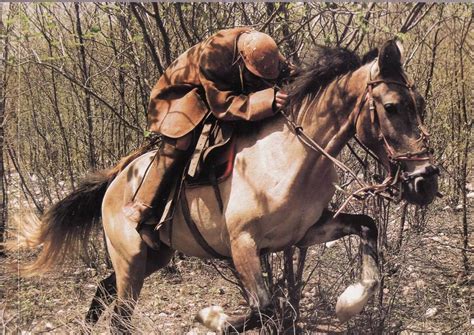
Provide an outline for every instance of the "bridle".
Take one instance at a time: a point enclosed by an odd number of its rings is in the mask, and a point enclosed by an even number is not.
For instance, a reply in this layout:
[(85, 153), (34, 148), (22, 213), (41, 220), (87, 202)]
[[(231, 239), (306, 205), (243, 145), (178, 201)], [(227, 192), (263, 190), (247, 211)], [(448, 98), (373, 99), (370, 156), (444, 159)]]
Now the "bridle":
[[(390, 175), (385, 181), (377, 185), (369, 185), (359, 179), (353, 171), (340, 161), (331, 155), (323, 148), (304, 132), (303, 127), (295, 122), (292, 114), (288, 115), (281, 109), (280, 112), (291, 126), (296, 135), (301, 141), (305, 145), (311, 149), (320, 153), (331, 161), (342, 170), (349, 173), (363, 187), (351, 194), (351, 195), (338, 210), (334, 215), (335, 218), (348, 203), (352, 197), (359, 199), (364, 199), (370, 196), (378, 195), (391, 200), (400, 200), (384, 193), (385, 190), (392, 188), (400, 182), (400, 189), (402, 185), (418, 177), (428, 177), (434, 175), (439, 174), (439, 169), (435, 166), (431, 165), (419, 171), (415, 171), (410, 173), (402, 171), (403, 162), (412, 161), (429, 161), (432, 156), (432, 151), (429, 147), (429, 134), (423, 126), (421, 118), (415, 98), (414, 85), (409, 83), (408, 78), (401, 72), (404, 81), (386, 80), (372, 80), (372, 67), (377, 61), (377, 57), (372, 64), (369, 74), (369, 80), (366, 85), (366, 89), (360, 99), (354, 121), (354, 126), (357, 126), (357, 121), (367, 103), (369, 107), (370, 117), (374, 125), (377, 113), (373, 95), (373, 88), (382, 83), (398, 85), (408, 89), (414, 106), (421, 137), (417, 141), (423, 142), (423, 149), (416, 152), (411, 152), (397, 153), (395, 149), (389, 143), (382, 131), (381, 125), (379, 124), (380, 132), (380, 136), (384, 143), (384, 147), (391, 166)], [(383, 165), (379, 158), (354, 135), (357, 142), (381, 164)], [(398, 195), (401, 196), (401, 190)]]
[[(366, 85), (366, 88), (358, 107), (355, 118), (354, 125), (356, 125), (359, 117), (366, 103), (368, 103), (371, 122), (374, 124), (377, 117), (376, 105), (373, 96), (373, 89), (380, 84), (391, 84), (401, 86), (407, 88), (414, 107), (418, 125), (420, 132), (420, 137), (416, 142), (422, 142), (423, 149), (415, 152), (407, 151), (409, 152), (398, 153), (388, 141), (382, 130), (382, 127), (379, 121), (380, 132), (379, 136), (383, 141), (384, 148), (390, 164), (390, 174), (396, 171), (393, 177), (392, 185), (400, 181), (405, 183), (417, 177), (426, 177), (440, 173), (436, 167), (431, 166), (423, 171), (409, 173), (407, 172), (402, 172), (402, 168), (403, 162), (412, 161), (429, 161), (432, 157), (433, 152), (429, 145), (429, 134), (423, 125), (416, 101), (414, 89), (414, 84), (410, 83), (405, 74), (401, 73), (403, 81), (378, 79), (380, 80), (372, 80), (372, 67), (378, 61), (375, 59), (369, 71), (369, 80)], [(366, 151), (370, 151), (359, 139), (358, 143), (362, 145)], [(381, 163), (377, 156), (373, 155), (379, 163)]]

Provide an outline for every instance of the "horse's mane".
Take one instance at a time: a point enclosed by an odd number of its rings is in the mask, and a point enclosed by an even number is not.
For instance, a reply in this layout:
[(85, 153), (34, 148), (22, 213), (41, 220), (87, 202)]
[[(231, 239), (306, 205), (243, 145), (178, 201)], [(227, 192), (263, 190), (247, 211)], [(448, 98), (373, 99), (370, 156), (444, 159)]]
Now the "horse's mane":
[(378, 52), (373, 49), (363, 56), (363, 62), (356, 53), (345, 48), (338, 47), (334, 48), (323, 46), (317, 46), (309, 62), (305, 62), (292, 77), (292, 80), (286, 89), (288, 90), (288, 107), (291, 109), (296, 106), (300, 106), (304, 98), (310, 95), (314, 95), (319, 91), (324, 88), (337, 77), (348, 73), (357, 69), (364, 64), (372, 60), (376, 57)]

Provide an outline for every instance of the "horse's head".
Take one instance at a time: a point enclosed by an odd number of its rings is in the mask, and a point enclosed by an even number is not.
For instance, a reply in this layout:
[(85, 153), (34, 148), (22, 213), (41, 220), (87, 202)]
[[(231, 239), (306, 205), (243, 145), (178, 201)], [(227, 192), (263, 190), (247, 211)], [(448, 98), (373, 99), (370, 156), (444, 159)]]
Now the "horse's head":
[(376, 154), (392, 177), (397, 178), (402, 184), (402, 197), (412, 204), (425, 205), (432, 202), (438, 191), (437, 179), (438, 169), (431, 161), (431, 152), (428, 141), (428, 134), (421, 123), (421, 117), (424, 106), (424, 100), (407, 78), (402, 67), (402, 51), (395, 41), (391, 40), (385, 43), (379, 52), (377, 57), (367, 68), (369, 72), (367, 87), (355, 120), (357, 137)]

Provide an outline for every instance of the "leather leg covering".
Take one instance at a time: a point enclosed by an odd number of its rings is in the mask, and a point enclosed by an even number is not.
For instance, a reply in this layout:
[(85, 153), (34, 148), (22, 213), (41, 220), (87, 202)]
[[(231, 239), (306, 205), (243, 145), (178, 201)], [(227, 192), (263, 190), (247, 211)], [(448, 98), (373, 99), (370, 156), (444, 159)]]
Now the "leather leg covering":
[(134, 196), (131, 203), (124, 207), (125, 215), (131, 220), (137, 223), (155, 224), (155, 220), (147, 220), (154, 214), (158, 215), (163, 208), (168, 197), (172, 185), (183, 169), (188, 155), (187, 151), (178, 150), (174, 145), (165, 142), (155, 156), (143, 179), (141, 184)]

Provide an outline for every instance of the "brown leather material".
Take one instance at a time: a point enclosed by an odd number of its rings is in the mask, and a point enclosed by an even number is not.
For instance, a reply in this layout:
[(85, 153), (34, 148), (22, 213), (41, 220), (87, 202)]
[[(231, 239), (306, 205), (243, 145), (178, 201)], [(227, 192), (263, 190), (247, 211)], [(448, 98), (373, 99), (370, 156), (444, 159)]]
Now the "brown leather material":
[[(138, 224), (152, 225), (157, 223), (160, 214), (163, 210), (166, 204), (172, 185), (182, 174), (187, 161), (192, 151), (192, 145), (188, 146), (187, 150), (180, 150), (174, 145), (169, 143), (169, 141), (164, 140), (162, 146), (158, 151), (132, 200), (132, 204), (125, 207), (124, 212), (127, 217)], [(186, 139), (186, 137), (194, 137), (192, 132), (185, 137), (177, 141)], [(150, 220), (148, 219), (156, 214), (156, 220)]]
[[(234, 124), (227, 122), (220, 122), (214, 119), (209, 119), (203, 127), (203, 131), (197, 144), (190, 163), (185, 174), (186, 184), (192, 186), (201, 185), (207, 185), (211, 184), (212, 175), (214, 175), (216, 182), (220, 182), (227, 178), (232, 173), (235, 150), (233, 140)], [(204, 145), (200, 147), (200, 140), (205, 139)], [(206, 135), (206, 126), (209, 126)]]
[(150, 131), (157, 132), (172, 138), (182, 137), (194, 129), (203, 119), (209, 110), (220, 120), (242, 120), (251, 121), (263, 119), (274, 114), (272, 107), (275, 93), (271, 83), (256, 76), (246, 77), (242, 82), (243, 61), (237, 61), (236, 43), (238, 38), (242, 33), (250, 31), (250, 28), (235, 28), (226, 30), (222, 30), (188, 50), (174, 61), (160, 78), (151, 92), (148, 114), (148, 126)]

